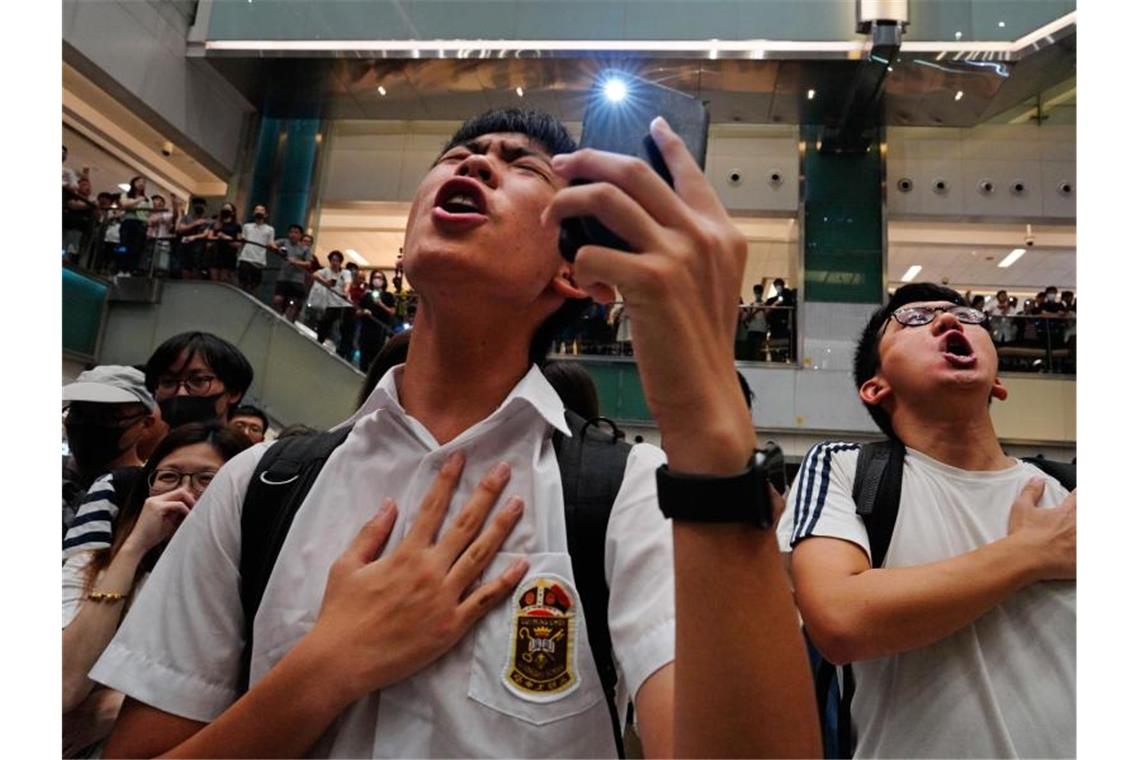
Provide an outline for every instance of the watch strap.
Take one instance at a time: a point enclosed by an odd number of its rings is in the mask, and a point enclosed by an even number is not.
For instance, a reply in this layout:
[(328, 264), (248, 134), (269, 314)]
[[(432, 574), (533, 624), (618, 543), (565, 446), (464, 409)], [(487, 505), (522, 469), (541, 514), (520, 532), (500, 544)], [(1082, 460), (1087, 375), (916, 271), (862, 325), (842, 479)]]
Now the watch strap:
[(764, 529), (772, 525), (772, 507), (768, 490), (768, 481), (753, 455), (742, 473), (726, 476), (685, 474), (669, 470), (668, 465), (661, 465), (656, 472), (659, 507), (667, 518), (687, 522), (720, 523), (745, 523)]

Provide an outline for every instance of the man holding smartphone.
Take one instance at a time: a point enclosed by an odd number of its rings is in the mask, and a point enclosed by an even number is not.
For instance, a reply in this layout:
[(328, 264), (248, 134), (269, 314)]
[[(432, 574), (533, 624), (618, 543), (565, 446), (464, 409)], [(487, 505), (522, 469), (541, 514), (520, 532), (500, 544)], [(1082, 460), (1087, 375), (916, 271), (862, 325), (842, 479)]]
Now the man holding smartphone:
[[(225, 466), (185, 523), (92, 676), (129, 695), (106, 754), (330, 756), (612, 756), (616, 751), (571, 567), (553, 432), (569, 432), (561, 403), (532, 360), (577, 301), (612, 300), (617, 285), (636, 324), (635, 344), (647, 400), (661, 428), (664, 451), (645, 445), (632, 448), (607, 527), (605, 570), (609, 591), (608, 626), (620, 677), (618, 693), (634, 703), (646, 755), (808, 755), (819, 751), (806, 658), (773, 533), (754, 477), (755, 434), (739, 388), (731, 350), (746, 245), (680, 139), (659, 119), (650, 131), (673, 177), (675, 191), (637, 158), (575, 148), (563, 126), (545, 114), (507, 110), (476, 117), (456, 133), (418, 188), (408, 217), (404, 262), (422, 300), (406, 363), (388, 372), (349, 424), (352, 430), (324, 465), (285, 539), (255, 618), (250, 690), (238, 698), (242, 611), (236, 590), (242, 496), (265, 446), (254, 447)], [(571, 264), (558, 254), (561, 219), (593, 215), (640, 255), (587, 244)], [(693, 493), (707, 493), (705, 511), (722, 519), (713, 525), (691, 510)], [(658, 503), (679, 516), (671, 525)], [(570, 188), (575, 177), (595, 182)]]

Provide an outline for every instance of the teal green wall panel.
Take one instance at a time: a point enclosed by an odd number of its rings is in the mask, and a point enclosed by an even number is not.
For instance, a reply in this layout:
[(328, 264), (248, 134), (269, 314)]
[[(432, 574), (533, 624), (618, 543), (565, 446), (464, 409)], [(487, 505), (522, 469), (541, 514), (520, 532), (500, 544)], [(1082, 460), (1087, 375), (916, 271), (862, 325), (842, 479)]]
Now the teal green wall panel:
[[(705, 39), (738, 40), (847, 41), (855, 38), (855, 0), (400, 0), (255, 0), (202, 0), (200, 7), (210, 5), (209, 40), (291, 40), (298, 39), (359, 40), (512, 39), (531, 40), (680, 40)], [(962, 32), (961, 40), (1012, 41), (1076, 9), (1075, 0), (910, 0), (908, 40), (955, 40), (955, 32)]]
[(879, 142), (873, 139), (867, 153), (854, 155), (822, 154), (816, 147), (821, 131), (819, 126), (802, 125), (801, 138), (804, 144), (803, 238), (804, 252), (803, 301), (855, 303), (880, 303), (883, 296), (883, 238), (882, 167)]
[(67, 268), (63, 268), (62, 299), (62, 350), (93, 359), (97, 349), (109, 287), (105, 282), (88, 277)]

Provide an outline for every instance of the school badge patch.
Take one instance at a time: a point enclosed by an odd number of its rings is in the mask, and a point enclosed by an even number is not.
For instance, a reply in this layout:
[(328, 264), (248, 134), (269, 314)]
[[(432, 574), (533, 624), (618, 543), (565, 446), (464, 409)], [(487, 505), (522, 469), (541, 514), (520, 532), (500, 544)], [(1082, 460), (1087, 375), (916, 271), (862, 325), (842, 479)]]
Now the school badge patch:
[(511, 653), (503, 684), (523, 699), (543, 702), (561, 698), (578, 687), (579, 681), (576, 663), (576, 649), (577, 643), (575, 594), (572, 586), (561, 578), (542, 576), (525, 582), (517, 598), (517, 607), (513, 613)]

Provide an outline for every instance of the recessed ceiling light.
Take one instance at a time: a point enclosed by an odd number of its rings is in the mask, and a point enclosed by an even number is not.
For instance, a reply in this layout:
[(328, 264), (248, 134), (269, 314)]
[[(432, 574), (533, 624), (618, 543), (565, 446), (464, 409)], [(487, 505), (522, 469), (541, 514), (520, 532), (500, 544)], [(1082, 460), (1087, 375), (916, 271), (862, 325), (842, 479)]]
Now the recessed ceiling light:
[(1016, 248), (1011, 251), (998, 265), (999, 268), (1008, 268), (1026, 253), (1026, 249), (1022, 248)]
[(901, 278), (901, 282), (912, 282), (922, 269), (922, 265), (912, 265)]
[(1004, 21), (999, 21), (998, 23), (998, 27), (1000, 28), (1004, 28), (1006, 24), (1005, 23)]
[(377, 90), (380, 95), (382, 96), (386, 96), (387, 92), (385, 87), (383, 86), (378, 86)]
[(954, 97), (955, 101), (960, 101), (964, 96), (964, 91), (959, 90)]
[(520, 86), (515, 88), (515, 91), (518, 97), (523, 97), (524, 93), (524, 89)]
[(962, 36), (962, 32), (960, 31), (956, 31), (955, 34), (955, 39), (957, 40), (961, 40)]
[(814, 99), (816, 92), (814, 89), (809, 89), (807, 93), (807, 99), (811, 100)]

